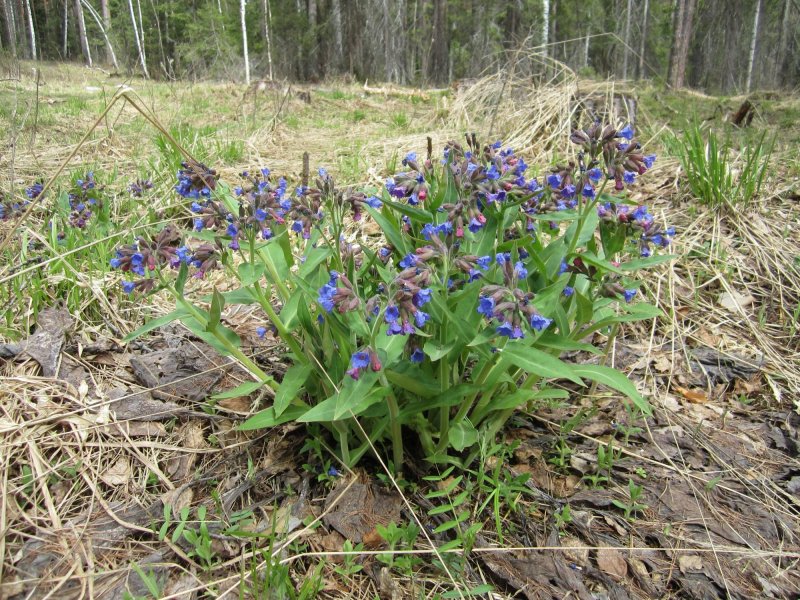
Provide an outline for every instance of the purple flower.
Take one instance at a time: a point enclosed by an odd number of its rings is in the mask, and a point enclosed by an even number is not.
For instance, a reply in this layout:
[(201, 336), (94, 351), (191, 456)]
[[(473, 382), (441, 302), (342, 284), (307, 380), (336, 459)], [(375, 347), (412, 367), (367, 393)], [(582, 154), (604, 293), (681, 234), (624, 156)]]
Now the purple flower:
[(412, 298), (413, 305), (419, 308), (423, 306), (431, 300), (432, 293), (429, 288), (422, 288)]
[(398, 335), (403, 334), (403, 328), (398, 319), (390, 324), (387, 330), (387, 336)]
[(494, 313), (495, 305), (495, 300), (491, 297), (481, 297), (479, 300), (479, 304), (477, 310), (477, 312), (484, 315), (488, 318), (492, 318)]
[(424, 311), (418, 310), (414, 313), (415, 322), (417, 327), (422, 328), (426, 324), (430, 317), (430, 315)]
[(656, 155), (655, 154), (651, 154), (644, 157), (643, 160), (645, 167), (649, 169), (652, 168), (653, 165), (656, 159)]
[(560, 275), (564, 273), (568, 270), (568, 266), (567, 262), (562, 260), (561, 265), (560, 263), (558, 274)]
[(500, 175), (499, 171), (498, 171), (496, 166), (493, 163), (487, 171), (486, 170), (486, 175), (489, 180), (495, 180), (499, 179)]
[(565, 286), (563, 290), (563, 295), (566, 297), (571, 297), (574, 293), (575, 291), (573, 287), (569, 286)]
[(595, 192), (594, 188), (591, 184), (587, 183), (588, 184), (585, 184), (582, 191), (582, 195), (585, 197), (590, 199), (595, 197)]
[(366, 199), (366, 203), (371, 207), (376, 210), (381, 208), (383, 205), (382, 201), (377, 197), (375, 196), (370, 196), (370, 197)]
[(124, 292), (128, 294), (131, 294), (134, 290), (136, 285), (135, 282), (126, 281), (122, 281), (122, 287)]
[(524, 279), (528, 276), (528, 271), (525, 267), (521, 260), (515, 263), (514, 270), (515, 276), (519, 279)]
[(636, 174), (632, 172), (628, 171), (625, 171), (623, 177), (624, 183), (630, 185), (634, 183), (636, 178)]
[(413, 363), (417, 363), (418, 364), (423, 362), (425, 357), (423, 350), (419, 348), (415, 348), (408, 359)]
[(629, 303), (633, 300), (637, 293), (637, 289), (626, 289), (623, 293), (624, 298), (626, 302), (627, 303)]
[(480, 221), (473, 217), (470, 221), (468, 228), (470, 232), (475, 233), (482, 229), (483, 225)]
[(370, 363), (370, 357), (368, 352), (364, 351), (360, 351), (352, 354), (351, 359), (351, 367), (355, 369), (359, 369), (366, 368)]
[(319, 294), (317, 300), (318, 304), (323, 307), (326, 312), (331, 312), (334, 307), (334, 300), (333, 298), (337, 290), (335, 282), (333, 278), (330, 283), (326, 284), (320, 288), (318, 292)]
[(265, 336), (267, 332), (267, 328), (262, 326), (261, 326), (256, 329), (256, 332), (259, 338), (263, 339)]
[(575, 194), (576, 190), (575, 186), (571, 184), (565, 186), (561, 191), (561, 197), (567, 199), (572, 198)]
[(511, 256), (510, 252), (505, 252), (507, 253), (498, 253), (496, 256), (496, 261), (499, 265), (503, 266), (506, 262), (510, 262), (511, 258)]
[(514, 328), (510, 322), (504, 322), (495, 329), (497, 334), (511, 338), (514, 333)]
[(555, 188), (559, 187), (562, 182), (562, 178), (560, 174), (556, 173), (547, 176), (547, 182), (550, 187)]
[(590, 180), (595, 183), (595, 184), (599, 182), (602, 177), (602, 171), (596, 167), (589, 170), (587, 174)]
[(630, 141), (634, 135), (634, 131), (630, 124), (627, 124), (623, 129), (617, 132), (617, 137), (621, 137)]
[(394, 305), (389, 305), (384, 314), (384, 319), (386, 323), (395, 323), (398, 319), (400, 315), (398, 307)]
[(41, 193), (43, 189), (43, 184), (39, 182), (35, 182), (31, 187), (26, 188), (25, 192), (26, 196), (30, 199), (34, 199), (38, 197)]
[(416, 152), (409, 152), (404, 158), (402, 161), (403, 166), (407, 166), (409, 162), (416, 162), (417, 160), (417, 156)]
[(533, 329), (537, 331), (541, 331), (548, 327), (552, 323), (552, 319), (549, 319), (538, 314), (533, 314), (530, 318), (530, 324)]
[(266, 219), (268, 215), (266, 211), (264, 209), (260, 208), (256, 210), (254, 214), (255, 218), (258, 222), (262, 222)]
[(400, 261), (399, 266), (404, 269), (414, 266), (416, 266), (417, 262), (416, 256), (412, 253), (409, 253)]
[(476, 263), (477, 266), (484, 270), (488, 270), (491, 263), (491, 256), (486, 256), (477, 258)]

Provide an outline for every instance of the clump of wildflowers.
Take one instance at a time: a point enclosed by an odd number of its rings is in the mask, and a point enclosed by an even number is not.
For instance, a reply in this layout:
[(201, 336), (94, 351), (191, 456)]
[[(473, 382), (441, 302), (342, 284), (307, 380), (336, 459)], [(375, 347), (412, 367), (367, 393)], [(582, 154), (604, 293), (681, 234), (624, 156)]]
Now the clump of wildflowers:
[(128, 186), (128, 190), (132, 196), (139, 198), (144, 195), (145, 191), (149, 190), (153, 188), (153, 182), (149, 179), (137, 179)]
[(77, 180), (68, 193), (68, 198), (71, 211), (69, 218), (69, 222), (71, 226), (81, 229), (85, 227), (94, 214), (103, 208), (102, 197), (102, 186), (99, 186), (95, 180), (93, 171), (89, 171), (84, 178)]
[(194, 199), (211, 198), (211, 192), (215, 189), (218, 176), (215, 170), (210, 168), (203, 164), (195, 161), (186, 161), (181, 164), (182, 168), (177, 173), (177, 177), (178, 181), (175, 187), (176, 192), (184, 198)]

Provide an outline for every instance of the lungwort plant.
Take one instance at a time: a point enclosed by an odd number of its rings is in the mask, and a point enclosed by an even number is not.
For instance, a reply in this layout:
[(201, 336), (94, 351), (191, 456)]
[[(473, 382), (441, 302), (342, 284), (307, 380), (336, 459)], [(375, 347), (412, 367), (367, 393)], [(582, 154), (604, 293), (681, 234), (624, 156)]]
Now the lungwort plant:
[[(656, 308), (637, 301), (635, 272), (669, 258), (651, 255), (654, 248), (667, 246), (674, 232), (658, 223), (646, 208), (617, 197), (653, 164), (654, 156), (644, 156), (630, 129), (596, 125), (571, 135), (580, 148), (575, 162), (553, 168), (541, 178), (528, 178), (526, 161), (498, 143), (481, 147), (472, 135), (465, 146), (450, 141), (441, 156), (408, 154), (402, 162), (405, 171), (387, 180), (383, 189), (340, 189), (322, 168), (314, 185), (289, 191), (286, 179), (274, 179), (268, 169), (242, 174), (243, 182), (232, 191), (205, 165), (185, 163), (175, 190), (188, 199), (195, 229), (188, 237), (173, 227), (119, 249), (112, 265), (135, 277), (122, 282), (128, 293), (167, 289), (178, 302), (175, 312), (147, 324), (132, 337), (176, 318), (218, 350), (239, 360), (256, 379), (230, 392), (239, 395), (265, 388), (270, 404), (242, 425), (247, 430), (295, 421), (326, 428), (337, 438), (342, 461), (353, 465), (372, 444), (391, 446), (395, 468), (400, 469), (408, 439), (430, 460), (466, 464), (476, 456), (482, 440), (491, 440), (516, 410), (538, 400), (567, 399), (568, 392), (552, 383), (562, 379), (582, 387), (588, 380), (605, 384), (625, 394), (641, 412), (650, 412), (647, 404), (624, 374), (597, 364), (570, 364), (559, 359), (567, 351), (601, 352), (586, 342), (595, 331), (614, 332), (618, 323), (654, 317)], [(282, 342), (290, 367), (279, 383), (242, 350), (240, 337), (220, 321), (227, 304), (256, 304), (264, 311), (260, 336), (272, 331)], [(195, 302), (188, 291), (188, 276), (201, 277), (211, 268), (220, 268), (240, 283), (237, 289)], [(368, 217), (382, 228), (384, 243), (371, 248), (347, 242), (346, 232)]]

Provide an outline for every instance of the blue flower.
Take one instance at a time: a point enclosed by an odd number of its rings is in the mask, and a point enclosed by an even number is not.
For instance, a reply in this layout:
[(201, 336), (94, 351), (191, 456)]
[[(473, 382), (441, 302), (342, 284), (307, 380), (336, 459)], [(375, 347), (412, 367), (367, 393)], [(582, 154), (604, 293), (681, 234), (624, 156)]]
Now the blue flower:
[(477, 258), (476, 263), (477, 266), (484, 270), (488, 270), (490, 266), (491, 262), (491, 256), (487, 255), (482, 257)]
[(431, 300), (432, 293), (429, 288), (422, 288), (412, 297), (412, 301), (415, 306), (419, 308), (423, 306)]
[(486, 171), (486, 175), (489, 180), (495, 180), (499, 179), (500, 175), (500, 174), (496, 166), (497, 165), (492, 164), (488, 170)]
[(626, 289), (623, 293), (624, 298), (626, 302), (627, 303), (629, 303), (633, 300), (637, 293), (637, 289)]
[(398, 307), (394, 305), (391, 305), (386, 308), (384, 315), (384, 319), (386, 323), (395, 323), (398, 319), (400, 315)]
[(406, 166), (411, 162), (416, 162), (417, 158), (417, 156), (416, 152), (409, 152), (404, 158), (402, 162), (403, 165)]
[(126, 281), (122, 281), (122, 287), (124, 292), (128, 294), (130, 294), (134, 291), (135, 287), (135, 282)]
[(204, 228), (204, 223), (203, 219), (199, 218), (195, 218), (194, 221), (194, 230), (198, 232), (202, 231)]
[(473, 217), (470, 221), (468, 228), (470, 232), (475, 233), (482, 229), (483, 225), (480, 221)]
[(477, 312), (484, 315), (488, 318), (492, 318), (494, 313), (495, 305), (495, 300), (491, 297), (481, 297), (479, 300), (479, 304), (477, 310)]
[(415, 322), (417, 327), (422, 328), (426, 324), (430, 317), (430, 315), (424, 311), (418, 310), (414, 313)]
[(403, 333), (403, 329), (398, 319), (390, 324), (387, 330), (387, 336), (398, 335)]
[(587, 183), (588, 184), (585, 184), (582, 191), (582, 195), (585, 197), (590, 199), (595, 197), (595, 192), (594, 188), (591, 184)]
[(318, 174), (321, 178), (325, 179), (328, 175), (328, 173), (326, 169), (322, 167), (319, 167), (318, 170)]
[(634, 135), (634, 131), (630, 124), (627, 124), (623, 129), (617, 132), (617, 137), (621, 137), (630, 141)]
[(530, 318), (530, 324), (533, 329), (537, 331), (541, 331), (548, 327), (552, 323), (552, 319), (549, 319), (538, 314), (533, 314)]
[(625, 171), (623, 177), (624, 183), (630, 185), (634, 183), (636, 178), (636, 174), (632, 172), (628, 171)]
[(299, 233), (303, 231), (303, 225), (302, 221), (298, 220), (295, 220), (291, 227), (292, 231)]
[(265, 178), (269, 177), (270, 173), (271, 172), (269, 168), (265, 167), (262, 167), (260, 170), (262, 174)]
[(264, 338), (267, 332), (267, 328), (265, 327), (261, 326), (256, 328), (256, 332), (259, 338)]
[(598, 183), (602, 177), (602, 171), (596, 167), (589, 170), (587, 174), (590, 180), (595, 183)]
[(563, 290), (563, 295), (566, 297), (571, 297), (574, 293), (575, 291), (573, 287), (569, 286), (565, 286)]
[(425, 355), (422, 349), (416, 347), (408, 359), (413, 363), (421, 363), (424, 361)]
[(376, 210), (381, 208), (383, 204), (381, 200), (376, 196), (370, 196), (370, 197), (366, 199), (366, 203), (371, 207)]
[(200, 204), (196, 202), (192, 202), (190, 209), (192, 212), (197, 213), (201, 212), (203, 208)]
[(327, 475), (333, 477), (337, 477), (340, 475), (340, 471), (334, 467), (330, 466), (327, 472)]
[(507, 337), (511, 337), (514, 332), (514, 328), (510, 322), (506, 321), (499, 325), (496, 329), (496, 333)]
[(651, 154), (644, 157), (643, 160), (644, 164), (648, 169), (652, 168), (653, 165), (656, 159), (656, 155), (655, 154)]
[(519, 339), (524, 338), (524, 333), (520, 327), (515, 325), (510, 336), (509, 335), (510, 339)]
[(319, 294), (317, 300), (318, 304), (324, 308), (326, 312), (331, 312), (334, 307), (334, 296), (337, 290), (335, 280), (332, 280), (332, 282), (324, 285), (318, 291)]
[(191, 250), (185, 246), (181, 246), (176, 251), (176, 255), (179, 261), (185, 264), (190, 264), (192, 257)]
[(227, 227), (226, 231), (226, 235), (227, 235), (231, 237), (235, 237), (237, 236), (239, 232), (238, 228), (235, 224), (231, 223)]
[(547, 176), (547, 182), (550, 187), (555, 188), (559, 187), (562, 182), (562, 178), (560, 174), (556, 173)]
[(110, 261), (110, 266), (115, 269), (120, 267), (121, 263), (121, 262), (120, 258), (112, 258)]
[(561, 191), (561, 196), (566, 199), (572, 198), (575, 194), (576, 190), (575, 186), (571, 184), (565, 186)]
[(498, 253), (496, 256), (496, 261), (499, 265), (503, 266), (505, 263), (510, 261), (511, 260), (511, 256), (510, 252), (505, 252), (507, 253)]
[(360, 351), (352, 354), (351, 359), (351, 367), (358, 369), (364, 368), (370, 365), (370, 358), (368, 352), (364, 351)]
[(400, 261), (399, 266), (404, 269), (414, 266), (416, 266), (417, 262), (416, 256), (412, 253), (409, 253)]
[(25, 192), (26, 196), (30, 199), (34, 199), (38, 197), (41, 193), (43, 189), (43, 184), (38, 182), (27, 188), (26, 188)]
[(522, 261), (516, 261), (514, 268), (514, 273), (518, 279), (524, 279), (528, 276), (528, 271), (525, 267)]
[(568, 270), (568, 266), (567, 262), (562, 260), (561, 265), (560, 263), (558, 274), (560, 275), (564, 273)]
[(264, 209), (260, 208), (256, 210), (254, 214), (255, 218), (258, 222), (263, 222), (268, 217), (267, 213)]

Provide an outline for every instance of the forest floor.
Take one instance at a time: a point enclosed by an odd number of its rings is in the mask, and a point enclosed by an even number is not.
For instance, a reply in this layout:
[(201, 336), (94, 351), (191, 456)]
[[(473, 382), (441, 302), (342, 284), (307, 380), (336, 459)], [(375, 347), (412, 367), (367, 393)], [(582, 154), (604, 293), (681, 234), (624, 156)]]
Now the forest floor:
[[(0, 335), (0, 489), (0, 598), (444, 598), (476, 596), (491, 598), (796, 598), (800, 596), (800, 203), (800, 98), (780, 92), (753, 93), (754, 120), (741, 130), (726, 122), (746, 98), (722, 98), (631, 83), (584, 81), (562, 71), (543, 83), (496, 77), (439, 90), (376, 89), (335, 81), (316, 85), (144, 82), (68, 65), (24, 65), (0, 64), (0, 123), (7, 137), (0, 153), (0, 186), (5, 200), (64, 168), (63, 180), (92, 169), (118, 203), (116, 229), (105, 238), (55, 241), (47, 236), (47, 207), (22, 221), (0, 220), (0, 240), (13, 236), (0, 261), (0, 298), (6, 307)], [(242, 170), (267, 166), (297, 182), (305, 152), (343, 184), (382, 183), (405, 154), (475, 131), (483, 139), (505, 139), (539, 171), (566, 153), (569, 131), (590, 98), (598, 111), (612, 105), (615, 92), (636, 100), (635, 124), (647, 149), (660, 157), (634, 196), (676, 229), (673, 262), (652, 271), (643, 290), (665, 315), (644, 325), (625, 326), (610, 348), (608, 362), (631, 377), (653, 406), (652, 418), (632, 420), (618, 397), (601, 388), (515, 417), (503, 435), (506, 443), (487, 453), (460, 479), (413, 466), (396, 490), (377, 461), (365, 460), (355, 473), (328, 474), (330, 456), (309, 451), (303, 429), (294, 424), (252, 433), (236, 427), (259, 408), (247, 396), (208, 401), (241, 381), (241, 373), (179, 327), (164, 327), (129, 345), (120, 344), (124, 334), (171, 309), (165, 299), (136, 303), (118, 290), (118, 277), (106, 264), (120, 237), (180, 206), (172, 188), (180, 156), (168, 141), (170, 136), (232, 183)], [(765, 183), (750, 205), (711, 209), (692, 198), (668, 140), (696, 122), (732, 140), (734, 169), (742, 169), (739, 151), (766, 132), (775, 145)], [(285, 369), (274, 343), (255, 336), (256, 319), (245, 310), (224, 315), (263, 363), (278, 375)], [(465, 510), (461, 528), (482, 523), (468, 553), (439, 551), (458, 534), (439, 527)], [(414, 541), (389, 553), (375, 526), (392, 522)], [(146, 203), (128, 199), (126, 185), (145, 176), (155, 183)], [(413, 535), (413, 523), (427, 530), (436, 547)], [(364, 244), (374, 232), (353, 233)]]

